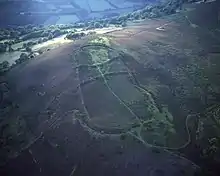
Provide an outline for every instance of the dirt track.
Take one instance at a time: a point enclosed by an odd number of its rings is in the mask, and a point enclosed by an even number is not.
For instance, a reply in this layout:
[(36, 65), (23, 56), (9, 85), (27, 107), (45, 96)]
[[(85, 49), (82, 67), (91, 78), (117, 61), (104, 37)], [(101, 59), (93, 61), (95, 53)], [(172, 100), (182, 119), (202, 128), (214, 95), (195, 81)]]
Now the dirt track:
[[(21, 134), (12, 133), (22, 140), (13, 145), (15, 149), (22, 148), (27, 145), (28, 148), (9, 160), (2, 170), (2, 173), (6, 175), (71, 175), (150, 175), (165, 175), (169, 176), (174, 175), (193, 175), (195, 168), (190, 161), (175, 155), (166, 150), (158, 149), (153, 147), (145, 146), (138, 140), (127, 134), (115, 135), (105, 135), (105, 131), (94, 131), (85, 121), (76, 119), (78, 111), (83, 111), (82, 101), (80, 96), (76, 90), (80, 82), (76, 68), (77, 64), (73, 58), (74, 50), (78, 49), (84, 42), (80, 41), (73, 44), (66, 44), (58, 49), (49, 51), (38, 57), (13, 69), (7, 74), (7, 78), (10, 89), (10, 94), (9, 98), (16, 106), (7, 114), (11, 121), (16, 121), (20, 118), (24, 118), (25, 126), (29, 130)], [(174, 123), (178, 132), (186, 138), (186, 132), (182, 127), (185, 117), (188, 112), (185, 108), (192, 108), (188, 111), (198, 112), (201, 107), (199, 102), (192, 107), (188, 102), (182, 102), (174, 95), (172, 90), (176, 89), (180, 84), (178, 80), (182, 75), (175, 75), (177, 69), (185, 68), (190, 62), (189, 58), (196, 56), (208, 56), (219, 41), (213, 39), (211, 35), (205, 33), (206, 29), (194, 28), (188, 24), (187, 20), (182, 17), (175, 20), (166, 19), (158, 20), (149, 20), (144, 24), (128, 27), (125, 30), (113, 32), (108, 34), (112, 39), (113, 43), (121, 49), (126, 49), (136, 62), (128, 62), (128, 68), (142, 74), (137, 74), (138, 80), (143, 84), (150, 81), (153, 81), (146, 85), (149, 89), (159, 82), (162, 86), (159, 89), (158, 95), (162, 98), (155, 100), (159, 104), (168, 104), (169, 110), (174, 115)], [(100, 91), (106, 88), (100, 89), (99, 83), (95, 83), (81, 88), (85, 99), (85, 105), (88, 109), (89, 113), (96, 118), (103, 115), (107, 110), (114, 111), (115, 106), (109, 106), (118, 103), (114, 97), (110, 98), (106, 95), (109, 99), (103, 98), (105, 94)], [(191, 80), (183, 80), (185, 84), (189, 87), (193, 84)], [(40, 137), (34, 144), (28, 145), (27, 139), (31, 142), (37, 137)], [(97, 72), (90, 75), (97, 76)], [(146, 71), (141, 71), (140, 67)], [(117, 85), (121, 81), (116, 81)], [(113, 104), (108, 102), (113, 100)], [(116, 91), (120, 88), (115, 87)], [(115, 122), (113, 118), (113, 127)]]

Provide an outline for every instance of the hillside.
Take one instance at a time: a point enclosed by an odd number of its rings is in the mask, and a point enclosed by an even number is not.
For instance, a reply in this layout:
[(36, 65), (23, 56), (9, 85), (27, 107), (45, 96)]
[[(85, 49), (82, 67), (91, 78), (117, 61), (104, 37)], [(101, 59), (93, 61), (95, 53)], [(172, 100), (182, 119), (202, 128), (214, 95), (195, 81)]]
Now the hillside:
[[(164, 175), (168, 176), (185, 175), (189, 176), (200, 175), (219, 175), (220, 143), (219, 139), (220, 125), (219, 112), (220, 94), (219, 72), (220, 42), (219, 22), (217, 17), (218, 11), (213, 10), (217, 2), (204, 4), (186, 5), (182, 11), (168, 16), (152, 19), (145, 19), (129, 22), (123, 27), (116, 31), (110, 31), (104, 34), (97, 34), (86, 35), (74, 41), (65, 43), (55, 49), (49, 50), (33, 58), (18, 64), (1, 75), (0, 123), (1, 127), (0, 175), (58, 175), (95, 175), (99, 176), (146, 175)], [(205, 9), (206, 16), (200, 20)]]

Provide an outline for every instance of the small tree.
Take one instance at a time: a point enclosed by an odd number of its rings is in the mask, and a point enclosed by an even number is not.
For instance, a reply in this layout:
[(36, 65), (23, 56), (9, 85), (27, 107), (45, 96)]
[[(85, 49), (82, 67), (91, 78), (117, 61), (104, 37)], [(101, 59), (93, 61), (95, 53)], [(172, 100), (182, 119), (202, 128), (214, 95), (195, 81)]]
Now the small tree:
[(13, 52), (14, 50), (12, 47), (11, 43), (9, 46), (8, 44), (8, 50), (9, 52)]
[(80, 37), (84, 37), (86, 34), (83, 32), (81, 32), (80, 35)]
[(3, 43), (0, 43), (0, 52), (6, 52), (7, 48), (7, 45)]
[(83, 35), (84, 37), (84, 33), (79, 33), (81, 34), (77, 33), (72, 32), (72, 33), (67, 34), (66, 38), (71, 40), (76, 39), (78, 39), (82, 37)]
[(28, 48), (29, 47), (35, 44), (35, 43), (31, 41), (27, 43)]
[(32, 49), (28, 46), (24, 49), (28, 52), (32, 52)]
[(102, 27), (101, 23), (97, 22), (95, 22), (94, 25), (95, 28), (101, 28)]
[(109, 23), (112, 24), (118, 24), (118, 18), (116, 17), (114, 17), (110, 19)]
[(20, 58), (20, 59), (25, 60), (29, 59), (28, 58), (28, 55), (25, 53), (21, 53)]
[(45, 37), (45, 38), (42, 39), (42, 42), (45, 42), (49, 39)]
[(127, 25), (126, 22), (122, 22), (121, 26), (124, 27), (128, 26)]
[(57, 37), (63, 34), (61, 30), (59, 29), (57, 29), (52, 32), (53, 36), (53, 37)]
[(8, 68), (9, 66), (9, 62), (8, 61), (4, 61), (1, 63), (1, 67), (4, 69)]
[(26, 48), (27, 47), (27, 43), (23, 43), (23, 48)]
[(108, 22), (103, 22), (102, 25), (103, 23), (103, 27), (108, 27)]
[(140, 13), (135, 12), (137, 13), (134, 14), (134, 19), (136, 20), (140, 19)]
[(39, 44), (43, 42), (43, 39), (41, 38), (39, 39), (38, 39), (37, 43)]
[(49, 40), (53, 39), (54, 37), (52, 33), (50, 33), (48, 37)]
[(44, 31), (41, 35), (41, 37), (46, 37), (50, 34), (49, 33), (48, 31)]
[(2, 61), (4, 62), (0, 63), (0, 73), (4, 73), (6, 71), (10, 68), (9, 63), (8, 61)]
[(29, 59), (28, 55), (25, 53), (21, 53), (20, 58), (14, 62), (16, 62), (16, 64), (17, 64), (21, 63)]

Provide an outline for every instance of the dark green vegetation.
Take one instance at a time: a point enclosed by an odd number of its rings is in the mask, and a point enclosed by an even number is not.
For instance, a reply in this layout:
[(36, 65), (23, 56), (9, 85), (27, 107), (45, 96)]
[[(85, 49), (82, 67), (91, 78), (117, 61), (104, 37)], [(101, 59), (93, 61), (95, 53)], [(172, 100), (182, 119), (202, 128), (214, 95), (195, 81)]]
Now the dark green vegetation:
[(5, 62), (0, 63), (0, 74), (5, 72), (9, 70), (10, 67), (8, 62), (7, 61), (3, 61)]
[(28, 26), (22, 26), (11, 28), (1, 29), (1, 34), (0, 32), (1, 38), (1, 40), (12, 39), (14, 39), (14, 42), (17, 42), (34, 38), (45, 37), (49, 38), (50, 36), (55, 37), (56, 37), (65, 33), (65, 29), (73, 27), (71, 25), (61, 26), (62, 25), (52, 26), (54, 25), (46, 27), (44, 26), (26, 25)]
[(75, 40), (76, 39), (80, 39), (80, 38), (85, 36), (86, 34), (82, 32), (80, 33), (71, 32), (67, 34), (66, 37), (67, 39), (71, 39)]
[[(175, 13), (177, 9), (181, 8), (183, 2), (181, 1), (168, 0), (156, 5), (148, 5), (144, 8), (140, 10), (126, 14), (121, 16), (103, 19), (96, 19), (92, 21), (83, 22), (74, 24), (58, 25), (42, 26), (44, 25), (31, 25), (12, 27), (4, 28), (6, 29), (0, 28), (0, 53), (6, 53), (6, 57), (2, 60), (8, 60), (8, 52), (12, 53), (14, 58), (14, 53), (18, 53), (17, 56), (22, 52), (26, 52), (29, 53), (28, 56), (33, 57), (32, 48), (36, 45), (47, 41), (60, 36), (66, 35), (66, 39), (76, 40), (80, 39), (86, 35), (83, 31), (112, 26), (121, 27), (126, 27), (128, 22), (136, 21), (137, 20), (141, 20), (169, 15)], [(38, 55), (44, 52), (39, 50)], [(17, 60), (16, 64), (21, 62)], [(13, 64), (9, 60), (10, 65)]]
[[(0, 29), (0, 41), (3, 40), (10, 40), (10, 42), (15, 43), (16, 43), (30, 39), (37, 38), (43, 38), (43, 40), (48, 40), (66, 33), (68, 33), (67, 30), (70, 29), (82, 28), (89, 29), (108, 27), (110, 25), (119, 25), (125, 27), (127, 22), (130, 21), (143, 19), (150, 18), (154, 18), (163, 16), (173, 14), (175, 13), (177, 9), (181, 8), (182, 4), (183, 4), (183, 0), (167, 0), (162, 3), (154, 5), (149, 6), (149, 5), (142, 9), (137, 11), (126, 14), (126, 15), (110, 18), (79, 23), (75, 24), (57, 25), (46, 26), (40, 25), (37, 26), (33, 25), (6, 28), (4, 29)], [(4, 47), (0, 47), (0, 51), (4, 51)]]
[(0, 46), (0, 52), (6, 52), (7, 48), (7, 45), (3, 43), (1, 43)]
[(16, 63), (11, 65), (11, 67), (8, 61), (4, 61), (1, 63), (0, 64), (0, 73), (1, 77), (3, 75), (12, 68), (16, 65), (20, 64), (32, 58), (32, 54), (23, 53), (21, 53), (20, 57), (14, 62)]
[(25, 53), (21, 53), (21, 54), (18, 60), (16, 60), (16, 64), (18, 64), (24, 62), (29, 59), (28, 55)]

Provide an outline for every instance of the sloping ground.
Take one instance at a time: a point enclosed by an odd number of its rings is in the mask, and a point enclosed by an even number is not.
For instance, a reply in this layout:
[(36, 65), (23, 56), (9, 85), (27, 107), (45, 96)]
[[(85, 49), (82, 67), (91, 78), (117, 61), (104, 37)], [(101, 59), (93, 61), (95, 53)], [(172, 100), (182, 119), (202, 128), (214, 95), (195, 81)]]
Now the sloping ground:
[[(71, 40), (66, 39), (66, 34), (54, 38), (45, 42), (41, 42), (43, 43), (33, 45), (31, 48), (33, 52), (37, 52), (35, 54), (41, 53), (49, 50), (57, 48), (66, 43), (70, 43), (73, 41)], [(8, 61), (10, 65), (15, 64), (15, 61), (18, 60), (21, 54), (27, 52), (23, 50), (24, 51), (17, 51), (1, 53), (0, 56), (0, 63), (2, 63), (4, 61)], [(100, 28), (83, 31), (86, 34), (88, 34), (92, 32), (96, 32), (98, 34), (102, 34), (111, 32), (112, 31), (119, 30), (123, 29), (120, 27), (110, 27), (106, 28)], [(23, 42), (17, 43), (11, 46), (14, 49), (22, 48), (24, 43), (32, 42), (36, 42), (40, 39), (38, 38), (33, 38), (35, 39), (30, 39)], [(78, 29), (79, 34), (82, 30), (83, 29)], [(6, 41), (1, 41), (4, 42)]]
[[(116, 125), (126, 129), (125, 124), (132, 121), (133, 116), (123, 104), (110, 90), (114, 91), (121, 95), (118, 91), (122, 91), (120, 87), (115, 86), (115, 80), (108, 80), (108, 83), (102, 81), (93, 81), (94, 84), (85, 85), (83, 76), (88, 79), (94, 77), (99, 73), (99, 77), (103, 74), (108, 74), (102, 72), (107, 70), (98, 66), (96, 71), (91, 69), (92, 75), (84, 76), (81, 67), (86, 64), (94, 64), (92, 68), (96, 65), (108, 60), (100, 60), (94, 54), (91, 61), (88, 56), (75, 57), (73, 54), (75, 49), (79, 52), (79, 46), (83, 44), (83, 40), (79, 43), (66, 45), (50, 52), (44, 54), (39, 58), (14, 68), (7, 76), (10, 94), (7, 100), (12, 100), (12, 105), (10, 101), (2, 103), (10, 110), (4, 112), (4, 116), (10, 117), (3, 120), (2, 126), (4, 138), (3, 142), (7, 147), (2, 148), (1, 158), (6, 158), (6, 154), (11, 158), (4, 167), (3, 174), (12, 175), (16, 174), (19, 175), (25, 174), (34, 175), (68, 175), (72, 172), (78, 175), (85, 175), (89, 174), (98, 175), (133, 175), (134, 173), (175, 175), (178, 173), (185, 172), (190, 175), (195, 172), (195, 167), (187, 160), (159, 148), (148, 147), (132, 136), (135, 132), (131, 131), (131, 135), (114, 130)], [(130, 85), (126, 77), (122, 77), (118, 81), (127, 86), (122, 89), (127, 89)], [(113, 57), (117, 57), (118, 53), (112, 53), (106, 52)], [(117, 67), (114, 66), (108, 73), (112, 73)], [(132, 98), (125, 94), (124, 100)], [(87, 113), (89, 113), (91, 119), (87, 119)], [(96, 42), (96, 39), (92, 42), (93, 46)], [(100, 79), (108, 79), (105, 76)], [(108, 84), (112, 87), (109, 90)], [(83, 65), (78, 68), (78, 64)], [(134, 99), (138, 98), (135, 94)], [(88, 74), (87, 70), (84, 74)], [(124, 83), (120, 82), (124, 79)]]
[[(80, 175), (87, 175), (88, 173), (96, 175), (133, 175), (133, 173), (156, 174), (174, 175), (177, 173), (186, 172), (191, 176), (195, 169), (192, 163), (161, 149), (143, 145), (140, 141), (132, 137), (140, 124), (139, 120), (136, 126), (132, 126), (128, 130), (125, 125), (131, 123), (134, 116), (123, 103), (120, 99), (130, 101), (138, 99), (138, 91), (135, 96), (136, 89), (132, 88), (128, 78), (122, 76), (117, 78), (113, 74), (114, 79), (106, 81), (95, 81), (94, 84), (85, 85), (83, 76), (88, 79), (94, 77), (99, 73), (99, 77), (103, 74), (108, 74), (102, 72), (107, 70), (100, 67), (96, 70), (89, 69), (93, 72), (91, 76), (83, 74), (81, 67), (77, 68), (77, 61), (72, 58), (73, 51), (80, 47), (76, 44), (63, 46), (57, 50), (43, 54), (40, 58), (14, 68), (7, 76), (10, 89), (9, 100), (12, 100), (13, 104), (9, 102), (3, 102), (4, 106), (8, 103), (9, 112), (5, 111), (4, 116), (11, 117), (3, 121), (4, 133), (4, 143), (7, 144), (7, 148), (3, 147), (2, 159), (5, 154), (16, 159), (10, 159), (8, 163), (5, 167), (9, 175), (16, 173), (21, 176), (24, 173), (42, 175), (67, 175), (73, 170)], [(78, 60), (79, 64), (96, 64), (99, 62), (97, 58), (91, 60), (85, 56)], [(119, 76), (123, 70), (119, 61)], [(114, 66), (108, 73), (112, 73), (118, 67)], [(112, 53), (106, 52), (116, 58), (118, 53)], [(125, 133), (132, 127), (131, 135)], [(122, 90), (132, 89), (126, 94)], [(120, 81), (121, 87), (116, 86)], [(132, 93), (134, 97), (128, 97)], [(89, 113), (90, 119), (88, 119), (87, 113)], [(107, 79), (105, 76), (100, 79)], [(118, 93), (121, 97), (116, 97)], [(29, 169), (23, 169), (28, 166)], [(18, 168), (13, 170), (9, 168)], [(84, 74), (88, 74), (87, 70)], [(115, 128), (120, 129), (115, 131)], [(24, 163), (21, 165), (17, 163)]]
[(198, 167), (190, 161), (175, 152), (180, 152), (199, 164), (195, 157), (198, 151), (194, 148), (196, 140), (195, 131), (197, 127), (198, 116), (205, 108), (216, 102), (210, 95), (219, 93), (218, 54), (212, 50), (220, 43), (212, 35), (219, 35), (215, 31), (210, 35), (205, 28), (194, 28), (183, 14), (179, 14), (171, 18), (156, 20), (151, 20), (128, 27), (121, 31), (112, 32), (107, 35), (93, 38), (86, 38), (73, 44), (66, 44), (58, 49), (49, 51), (30, 61), (14, 68), (6, 75), (6, 84), (4, 97), (1, 101), (1, 133), (2, 137), (1, 164), (5, 163), (2, 168), (2, 175), (121, 175), (193, 175)]
[[(219, 66), (220, 48), (218, 27), (217, 15), (218, 17), (217, 8), (218, 10), (217, 2), (206, 5), (202, 4), (195, 6), (192, 11), (182, 12), (178, 15), (171, 16), (162, 20), (152, 21), (150, 20), (138, 25), (136, 24), (122, 31), (117, 31), (109, 34), (116, 42), (118, 46), (122, 46), (140, 62), (148, 71), (143, 79), (139, 78), (140, 82), (144, 85), (147, 90), (153, 90), (157, 102), (167, 105), (169, 111), (173, 116), (176, 131), (184, 136), (184, 131), (182, 126), (187, 120), (191, 119), (190, 126), (194, 126), (194, 130), (190, 129), (192, 135), (190, 145), (183, 150), (187, 153), (191, 159), (203, 165), (207, 168), (207, 163), (204, 164), (200, 156), (210, 158), (205, 160), (209, 163), (210, 171), (214, 176), (213, 172), (219, 173), (216, 161), (218, 161), (219, 153), (218, 149), (214, 153), (215, 159), (211, 158), (211, 154), (206, 153), (210, 150), (207, 144), (210, 139), (218, 138), (219, 134), (219, 87), (219, 70), (216, 68)], [(206, 16), (201, 19), (205, 11)]]

